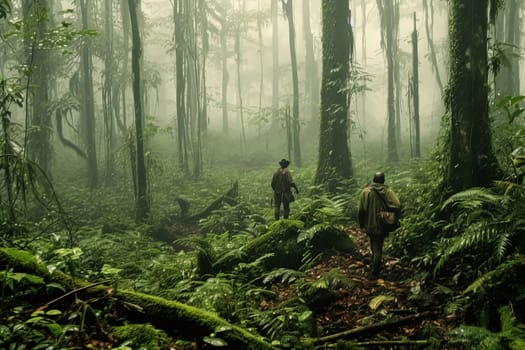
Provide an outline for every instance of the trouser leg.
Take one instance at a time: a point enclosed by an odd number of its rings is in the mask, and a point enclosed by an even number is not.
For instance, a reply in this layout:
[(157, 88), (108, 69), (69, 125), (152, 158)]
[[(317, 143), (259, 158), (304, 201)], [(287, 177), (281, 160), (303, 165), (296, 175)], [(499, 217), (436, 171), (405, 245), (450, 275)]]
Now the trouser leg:
[(274, 194), (274, 216), (275, 220), (279, 220), (280, 216), (280, 210), (282, 199), (282, 195), (278, 194)]
[(287, 200), (283, 200), (283, 216), (286, 220), (289, 216), (290, 210), (290, 204)]
[(372, 272), (376, 274), (381, 270), (383, 262), (382, 255), (383, 246), (384, 240), (384, 235), (369, 235), (372, 254), (372, 262), (371, 266), (372, 268)]

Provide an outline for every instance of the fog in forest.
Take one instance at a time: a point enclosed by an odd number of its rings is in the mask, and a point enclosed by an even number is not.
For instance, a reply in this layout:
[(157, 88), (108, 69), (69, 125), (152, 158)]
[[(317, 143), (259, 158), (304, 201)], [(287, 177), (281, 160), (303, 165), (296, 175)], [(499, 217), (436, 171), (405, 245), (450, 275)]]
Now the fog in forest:
[(525, 104), (522, 85), (525, 0), (0, 0), (0, 349), (276, 349), (524, 349), (525, 311)]
[[(408, 157), (410, 153), (409, 136), (410, 131), (408, 86), (412, 68), (411, 58), (412, 52), (411, 35), (414, 28), (413, 16), (416, 12), (416, 28), (418, 33), (419, 55), (421, 130), (426, 152), (433, 147), (438, 131), (441, 117), (444, 111), (442, 94), (437, 83), (428, 45), (426, 25), (436, 51), (438, 67), (442, 82), (446, 84), (447, 64), (446, 42), (447, 32), (447, 10), (444, 2), (437, 2), (425, 12), (420, 1), (401, 1), (398, 34), (399, 54), (399, 67), (401, 135), (400, 147)], [(350, 1), (351, 23), (354, 37), (352, 62), (361, 78), (353, 77), (358, 85), (366, 84), (366, 91), (353, 94), (350, 104), (352, 128), (350, 134), (353, 156), (361, 157), (369, 144), (384, 150), (386, 146), (387, 95), (386, 53), (381, 47), (380, 15), (375, 1)], [(232, 1), (229, 14), (239, 20), (246, 18), (241, 35), (241, 78), (243, 106), (247, 123), (247, 132), (253, 137), (267, 133), (271, 127), (267, 116), (261, 122), (261, 113), (268, 113), (272, 106), (272, 62), (274, 53), (272, 49), (271, 1)], [(173, 22), (170, 5), (165, 1), (142, 1), (145, 18), (150, 24), (145, 44), (145, 60), (162, 72), (162, 83), (157, 101), (152, 95), (151, 113), (156, 116), (163, 125), (174, 123), (175, 113), (174, 66), (173, 55), (167, 55), (166, 47), (172, 38)], [(311, 131), (316, 130), (318, 118), (312, 118), (308, 109), (309, 97), (305, 89), (305, 45), (303, 7), (303, 1), (294, 1), (295, 44), (299, 66), (301, 120), (303, 132), (302, 140), (313, 162), (317, 153), (316, 148), (308, 146), (316, 143), (317, 135)], [(218, 134), (222, 133), (220, 44), (218, 35), (211, 33), (209, 37), (210, 52), (206, 71), (209, 109), (208, 116), (210, 130)], [(292, 79), (287, 21), (279, 0), (278, 21), (279, 106), (282, 113), (292, 100)], [(229, 137), (240, 135), (239, 111), (233, 38), (228, 38), (229, 56), (228, 62), (229, 80), (228, 97), (232, 130)], [(313, 40), (315, 60), (318, 75), (313, 78), (320, 82), (322, 73), (321, 54), (321, 1), (310, 1), (310, 23)], [(258, 36), (258, 20), (262, 21), (262, 51)], [(275, 134), (266, 137), (265, 143), (274, 138)], [(281, 116), (281, 133), (284, 126)]]
[[(142, 58), (146, 118), (164, 130), (171, 130), (172, 138), (162, 137), (165, 146), (177, 152), (176, 63), (175, 46), (180, 45), (188, 49), (185, 70), (193, 63), (201, 78), (205, 72), (205, 82), (200, 82), (198, 94), (205, 94), (207, 139), (200, 145), (204, 162), (211, 162), (218, 151), (229, 153), (234, 158), (250, 158), (249, 153), (256, 152), (263, 162), (289, 156), (286, 138), (286, 110), (291, 114), (293, 93), (288, 21), (281, 1), (276, 1), (277, 17), (272, 20), (271, 1), (206, 1), (207, 43), (206, 64), (203, 72), (203, 41), (201, 24), (193, 24), (198, 32), (193, 41), (179, 41), (175, 38), (173, 1), (143, 0), (140, 5), (142, 10), (141, 34), (144, 50)], [(446, 83), (446, 62), (447, 10), (444, 2), (435, 2), (425, 7), (418, 1), (401, 1), (399, 9), (397, 36), (396, 111), (398, 120), (399, 152), (405, 160), (412, 157), (414, 145), (410, 142), (413, 131), (409, 85), (412, 72), (412, 36), (415, 13), (419, 52), (419, 88), (422, 150), (427, 153), (434, 147), (443, 111), (443, 100), (436, 76), (440, 75), (442, 85)], [(350, 82), (351, 98), (349, 102), (349, 136), (351, 156), (366, 162), (384, 162), (387, 145), (387, 82), (386, 49), (382, 47), (380, 14), (375, 1), (357, 1), (350, 1), (351, 17), (349, 21), (353, 34)], [(303, 1), (293, 1), (293, 15), (298, 75), (300, 139), (304, 158), (314, 164), (317, 156), (320, 103), (319, 98), (322, 75), (321, 1), (309, 1), (309, 22), (312, 40), (314, 67), (307, 72)], [(104, 58), (105, 36), (103, 2), (92, 2), (89, 29), (94, 31), (93, 81), (97, 128), (103, 129), (101, 115), (104, 103), (101, 99), (105, 75)], [(75, 28), (80, 25), (77, 5), (69, 1), (54, 1), (55, 19), (70, 22)], [(115, 0), (112, 4), (114, 50), (122, 50), (123, 31), (120, 5)], [(110, 79), (132, 79), (130, 63), (126, 63), (129, 71), (125, 73), (121, 51), (112, 51), (117, 68)], [(56, 79), (56, 97), (66, 93), (76, 67), (71, 67)], [(128, 99), (125, 107), (129, 126), (133, 109), (131, 86), (127, 86)], [(278, 111), (273, 104), (273, 79), (278, 79)], [(227, 70), (226, 107), (222, 101), (223, 69)], [(272, 42), (273, 21), (277, 22), (277, 54)], [(54, 59), (78, 62), (73, 53), (67, 52), (63, 58), (55, 55)], [(16, 68), (18, 62), (7, 59), (3, 66), (4, 71)], [(64, 134), (74, 138), (79, 136), (72, 129), (64, 126)], [(225, 25), (224, 51), (222, 53), (220, 28)], [(224, 108), (228, 116), (228, 131), (223, 126)], [(308, 86), (314, 82), (318, 88), (314, 95)], [(71, 123), (78, 123), (78, 115), (73, 111)], [(78, 163), (75, 155), (70, 153), (69, 162)], [(236, 56), (236, 37), (238, 33), (239, 57)], [(432, 62), (430, 48), (434, 50), (436, 62)], [(273, 73), (275, 61), (278, 65), (277, 73)], [(22, 120), (23, 112), (15, 113)]]

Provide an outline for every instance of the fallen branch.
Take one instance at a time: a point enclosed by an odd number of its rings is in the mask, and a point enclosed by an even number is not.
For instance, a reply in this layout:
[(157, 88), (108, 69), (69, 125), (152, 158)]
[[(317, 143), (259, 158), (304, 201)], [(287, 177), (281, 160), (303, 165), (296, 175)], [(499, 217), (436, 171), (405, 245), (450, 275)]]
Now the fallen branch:
[(353, 329), (319, 338), (314, 341), (314, 343), (321, 343), (328, 342), (352, 336), (359, 335), (363, 333), (374, 331), (380, 331), (391, 327), (396, 326), (416, 320), (424, 318), (429, 316), (434, 313), (430, 311), (426, 311), (424, 312), (410, 315), (400, 318), (396, 320), (376, 323), (365, 326), (358, 327)]
[(43, 306), (39, 307), (39, 309), (44, 309), (46, 308), (50, 305), (68, 296), (79, 292), (93, 287), (111, 282), (111, 280), (106, 280), (98, 282), (83, 286), (70, 291), (59, 297), (44, 304)]
[[(174, 300), (168, 300), (160, 297), (132, 291), (115, 289), (111, 295), (111, 299), (115, 299), (126, 308), (118, 308), (119, 315), (131, 323), (151, 324), (157, 328), (166, 331), (168, 334), (190, 340), (200, 341), (221, 328), (220, 337), (228, 343), (228, 349), (243, 350), (271, 350), (276, 349), (261, 336), (231, 323), (215, 314)], [(51, 274), (44, 265), (38, 262), (29, 252), (6, 248), (0, 248), (0, 266), (8, 266), (16, 272), (23, 272), (42, 277), (47, 281), (57, 282), (67, 289), (71, 289), (77, 292), (81, 290), (86, 297), (94, 297), (107, 296), (108, 286), (99, 283), (95, 286), (80, 279), (74, 278), (60, 271), (56, 270)], [(57, 301), (53, 299), (50, 303)]]
[[(426, 340), (387, 340), (385, 341), (372, 341), (356, 342), (352, 342), (351, 345), (355, 347), (374, 347), (372, 348), (381, 347), (395, 347), (406, 346), (410, 348), (414, 347), (423, 346), (427, 346), (431, 343)], [(320, 345), (322, 346), (316, 347), (316, 349), (325, 349), (325, 345)]]
[(209, 205), (204, 210), (189, 217), (185, 218), (185, 221), (193, 222), (197, 222), (201, 219), (211, 215), (214, 210), (220, 209), (223, 203), (227, 203), (228, 205), (232, 206), (237, 204), (236, 198), (238, 194), (238, 182), (237, 180), (227, 192), (216, 199)]

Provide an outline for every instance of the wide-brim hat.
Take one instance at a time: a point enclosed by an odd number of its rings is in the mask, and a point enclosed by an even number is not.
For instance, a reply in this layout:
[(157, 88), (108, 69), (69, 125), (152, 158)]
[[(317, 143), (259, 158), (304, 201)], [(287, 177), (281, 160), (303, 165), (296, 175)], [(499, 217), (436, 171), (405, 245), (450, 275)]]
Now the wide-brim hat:
[(280, 166), (285, 168), (286, 167), (290, 164), (290, 161), (286, 159), (282, 158), (284, 159), (282, 159), (278, 162)]

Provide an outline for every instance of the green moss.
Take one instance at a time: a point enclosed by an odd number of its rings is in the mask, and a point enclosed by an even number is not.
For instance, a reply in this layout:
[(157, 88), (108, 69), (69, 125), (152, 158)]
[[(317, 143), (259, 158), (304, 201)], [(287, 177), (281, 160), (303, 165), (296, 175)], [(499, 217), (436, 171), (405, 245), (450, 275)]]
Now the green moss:
[(112, 335), (120, 341), (131, 341), (131, 344), (134, 349), (144, 348), (150, 350), (160, 350), (169, 348), (169, 345), (171, 340), (165, 332), (156, 328), (149, 324), (131, 324), (114, 328)]
[(305, 249), (304, 245), (297, 243), (298, 231), (304, 227), (304, 223), (296, 220), (280, 220), (271, 224), (267, 233), (251, 241), (247, 246), (245, 250), (247, 258), (253, 260), (268, 253), (273, 253), (275, 256), (264, 261), (267, 268), (282, 267), (297, 268), (300, 266), (303, 253)]
[[(169, 331), (182, 336), (187, 339), (200, 339), (209, 335), (219, 328), (228, 329), (228, 331), (221, 332), (221, 336), (228, 344), (228, 349), (244, 349), (248, 350), (273, 349), (271, 345), (265, 341), (263, 337), (256, 335), (230, 323), (214, 314), (176, 301), (170, 301), (163, 298), (126, 290), (117, 290), (114, 296), (128, 305), (127, 314), (133, 318), (139, 317), (148, 321), (163, 330), (169, 324)], [(14, 267), (16, 272), (25, 272), (38, 275), (61, 284), (68, 289), (74, 289), (86, 286), (86, 282), (71, 277), (57, 270), (52, 274), (29, 253), (13, 249), (0, 248), (0, 263)], [(85, 291), (87, 293), (98, 295), (106, 295), (108, 286), (100, 285)], [(123, 313), (127, 312), (123, 309)]]

